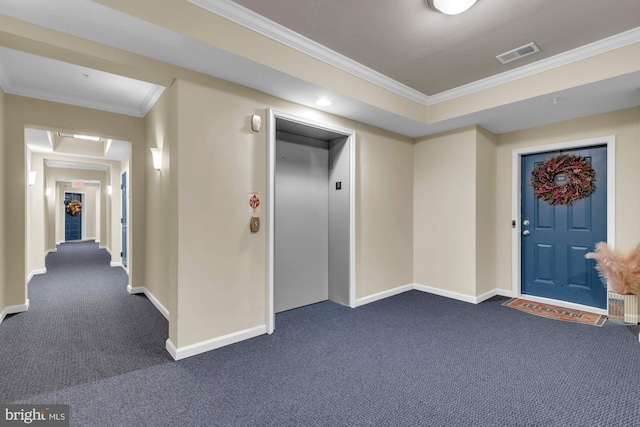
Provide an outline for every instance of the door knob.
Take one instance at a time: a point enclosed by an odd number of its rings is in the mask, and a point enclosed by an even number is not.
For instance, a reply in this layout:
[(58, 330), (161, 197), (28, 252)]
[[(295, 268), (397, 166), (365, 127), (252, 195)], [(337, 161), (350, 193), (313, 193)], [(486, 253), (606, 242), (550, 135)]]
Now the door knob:
[(525, 219), (523, 222), (523, 225), (528, 226), (530, 224), (529, 220)]
[(521, 233), (525, 236), (528, 236), (530, 234), (529, 230), (525, 230)]

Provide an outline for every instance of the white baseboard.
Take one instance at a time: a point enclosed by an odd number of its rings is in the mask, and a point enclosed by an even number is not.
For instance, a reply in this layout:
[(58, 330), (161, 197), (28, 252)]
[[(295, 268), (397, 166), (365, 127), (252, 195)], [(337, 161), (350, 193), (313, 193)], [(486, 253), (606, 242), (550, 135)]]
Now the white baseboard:
[(38, 269), (31, 271), (27, 278), (27, 283), (36, 275), (46, 274), (47, 273), (47, 269), (45, 268), (41, 269)]
[(419, 291), (433, 294), (457, 300), (474, 304), (478, 304), (478, 297), (468, 295), (446, 290), (442, 289), (419, 284), (414, 284), (414, 289)]
[(166, 349), (176, 361), (229, 345), (248, 339), (263, 335), (267, 333), (267, 328), (265, 324), (257, 327), (247, 329), (223, 336), (178, 348), (174, 345), (170, 339), (167, 339), (166, 344)]
[(409, 291), (414, 289), (414, 284), (409, 284), (378, 293), (365, 297), (357, 299), (354, 304), (353, 308), (359, 307), (370, 303), (390, 297)]
[(115, 262), (111, 261), (110, 264), (111, 267), (124, 267), (122, 263), (123, 262)]
[(109, 255), (111, 255), (111, 253), (110, 249), (106, 246), (99, 246), (99, 249), (103, 249), (106, 250)]
[(28, 310), (30, 302), (27, 298), (25, 304), (10, 306), (5, 307), (0, 313), (0, 325), (7, 315), (18, 313), (25, 312)]
[(57, 244), (55, 245), (59, 245), (65, 242), (63, 241), (59, 241), (55, 243)]
[(53, 253), (57, 252), (57, 248), (53, 248), (55, 249), (48, 249), (45, 254), (45, 256), (49, 254), (49, 253)]
[(131, 287), (130, 285), (126, 287), (129, 294), (138, 294), (142, 293), (149, 299), (159, 312), (168, 320), (170, 313), (150, 291), (144, 287)]

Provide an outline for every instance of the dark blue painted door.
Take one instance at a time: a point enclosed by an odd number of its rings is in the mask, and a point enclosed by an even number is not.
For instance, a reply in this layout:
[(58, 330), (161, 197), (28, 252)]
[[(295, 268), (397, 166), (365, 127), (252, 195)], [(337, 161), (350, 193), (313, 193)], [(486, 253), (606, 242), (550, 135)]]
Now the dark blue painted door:
[[(538, 296), (600, 308), (606, 308), (606, 289), (596, 273), (594, 260), (584, 258), (585, 253), (593, 251), (596, 243), (607, 239), (607, 153), (606, 145), (588, 148), (535, 154), (522, 157), (521, 242), (522, 294)], [(595, 170), (596, 190), (588, 197), (580, 199), (571, 204), (562, 204), (552, 205), (534, 195), (531, 180), (532, 173), (535, 166), (560, 154), (572, 154), (585, 157)]]
[(66, 207), (69, 202), (73, 200), (79, 200), (82, 204), (82, 194), (78, 193), (65, 193), (65, 241), (82, 240), (82, 211), (76, 215), (72, 215), (68, 213)]
[(122, 229), (122, 236), (121, 240), (122, 244), (121, 249), (121, 253), (122, 263), (124, 267), (127, 267), (127, 173), (123, 172), (121, 178), (121, 186), (122, 208), (122, 215), (121, 219)]

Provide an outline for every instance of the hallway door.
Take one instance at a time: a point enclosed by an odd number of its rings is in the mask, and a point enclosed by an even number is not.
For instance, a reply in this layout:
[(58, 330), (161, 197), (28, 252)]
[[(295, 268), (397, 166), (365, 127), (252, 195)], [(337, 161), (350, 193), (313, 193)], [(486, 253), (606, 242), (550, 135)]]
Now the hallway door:
[(75, 204), (73, 202), (78, 202), (82, 203), (82, 193), (65, 193), (65, 198), (64, 202), (65, 208), (65, 241), (73, 241), (82, 239), (82, 210), (78, 211), (70, 207)]
[[(522, 184), (521, 215), (522, 221), (521, 252), (521, 288), (522, 294), (537, 296), (599, 308), (606, 308), (606, 288), (601, 281), (595, 269), (595, 261), (584, 257), (586, 253), (593, 251), (596, 243), (607, 240), (607, 146), (595, 146), (587, 148), (568, 150), (527, 155), (522, 157)], [(586, 160), (595, 172), (596, 188), (590, 195), (567, 204), (552, 204), (535, 196), (531, 181), (534, 168), (562, 154), (573, 155)], [(567, 185), (570, 178), (567, 173), (558, 173), (550, 178), (556, 186)]]

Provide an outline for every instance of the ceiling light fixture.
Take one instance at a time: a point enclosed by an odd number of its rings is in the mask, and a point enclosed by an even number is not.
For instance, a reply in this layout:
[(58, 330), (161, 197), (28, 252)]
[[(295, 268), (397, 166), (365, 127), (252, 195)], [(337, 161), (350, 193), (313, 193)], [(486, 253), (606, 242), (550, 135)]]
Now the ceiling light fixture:
[(448, 15), (454, 15), (459, 14), (467, 10), (475, 4), (477, 0), (424, 0), (431, 8)]
[(319, 98), (315, 103), (316, 105), (324, 107), (329, 106), (332, 104), (332, 101), (326, 98)]
[(97, 142), (102, 140), (102, 138), (97, 136), (86, 135), (80, 134), (72, 134), (68, 133), (58, 132), (58, 136), (62, 137), (79, 139), (91, 141), (95, 141)]

